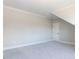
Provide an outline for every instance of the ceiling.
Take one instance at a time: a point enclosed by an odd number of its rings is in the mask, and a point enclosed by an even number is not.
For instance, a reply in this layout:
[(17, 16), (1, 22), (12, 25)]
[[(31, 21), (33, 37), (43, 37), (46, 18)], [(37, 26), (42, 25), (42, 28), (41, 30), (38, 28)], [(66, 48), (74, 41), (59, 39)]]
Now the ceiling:
[(52, 12), (52, 15), (54, 11), (59, 11), (61, 9), (71, 5), (74, 5), (74, 0), (4, 0), (4, 5), (6, 5), (20, 9), (27, 11), (33, 12), (39, 14), (46, 16), (50, 16), (51, 14)]
[(37, 13), (44, 15), (47, 15), (52, 12), (61, 8), (65, 7), (74, 3), (74, 0), (4, 0), (4, 4), (7, 5), (21, 9), (28, 11), (29, 11)]

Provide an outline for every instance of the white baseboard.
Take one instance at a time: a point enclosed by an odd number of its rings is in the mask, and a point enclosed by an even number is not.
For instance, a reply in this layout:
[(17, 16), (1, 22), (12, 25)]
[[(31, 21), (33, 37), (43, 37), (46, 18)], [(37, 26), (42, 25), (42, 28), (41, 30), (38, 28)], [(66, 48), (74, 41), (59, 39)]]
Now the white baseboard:
[(3, 48), (3, 51), (9, 50), (22, 47), (27, 46), (38, 44), (47, 42), (52, 41), (57, 41), (61, 43), (67, 44), (76, 45), (72, 42), (68, 42), (60, 40), (46, 40), (44, 41), (32, 42), (33, 43), (23, 44), (14, 46), (5, 48)]
[(53, 41), (57, 41), (61, 43), (68, 44), (75, 45), (75, 43), (73, 42), (64, 41), (60, 40), (55, 40)]
[(25, 44), (18, 45), (5, 48), (3, 48), (3, 51), (9, 50), (22, 47), (27, 46), (38, 44), (43, 43), (50, 41), (53, 41), (51, 40), (45, 40), (43, 41), (33, 42)]

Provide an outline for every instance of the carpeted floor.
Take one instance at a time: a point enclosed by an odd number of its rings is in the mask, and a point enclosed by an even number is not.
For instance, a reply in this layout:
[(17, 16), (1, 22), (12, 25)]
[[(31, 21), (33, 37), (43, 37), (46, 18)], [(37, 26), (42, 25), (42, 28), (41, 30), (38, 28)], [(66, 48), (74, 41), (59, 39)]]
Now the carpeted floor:
[(70, 45), (63, 44), (58, 42), (52, 41), (50, 42), (43, 43), (41, 44), (33, 45), (25, 47), (23, 47), (15, 49), (4, 51), (4, 59), (75, 59), (75, 51), (74, 46)]

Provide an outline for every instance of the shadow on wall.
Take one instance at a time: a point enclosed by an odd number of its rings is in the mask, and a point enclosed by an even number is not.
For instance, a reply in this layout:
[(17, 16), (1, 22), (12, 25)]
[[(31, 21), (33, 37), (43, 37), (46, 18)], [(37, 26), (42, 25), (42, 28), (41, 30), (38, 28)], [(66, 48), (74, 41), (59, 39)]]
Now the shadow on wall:
[[(52, 20), (53, 24), (52, 23), (53, 29), (53, 39), (55, 39), (59, 41), (65, 42), (71, 44), (75, 44), (75, 26), (65, 21), (60, 18)], [(59, 38), (58, 39), (58, 37), (59, 37)]]

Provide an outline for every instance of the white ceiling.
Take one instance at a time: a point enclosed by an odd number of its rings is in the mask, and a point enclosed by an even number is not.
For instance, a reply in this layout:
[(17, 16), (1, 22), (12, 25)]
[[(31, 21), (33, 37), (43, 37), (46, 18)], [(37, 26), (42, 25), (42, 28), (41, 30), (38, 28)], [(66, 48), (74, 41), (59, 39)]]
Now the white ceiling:
[(74, 0), (4, 0), (4, 4), (7, 5), (21, 9), (28, 11), (29, 11), (37, 13), (44, 15), (47, 15), (51, 12), (59, 9), (65, 7), (74, 3)]
[[(52, 12), (53, 13), (55, 11), (57, 11), (68, 6), (73, 5), (74, 5), (74, 0), (4, 0), (4, 5), (6, 5), (17, 8), (27, 11), (33, 12), (39, 14), (46, 16), (50, 16)], [(67, 11), (66, 10), (66, 12), (67, 12)]]

